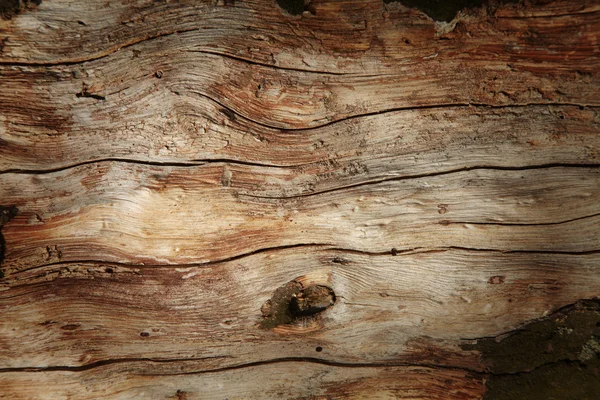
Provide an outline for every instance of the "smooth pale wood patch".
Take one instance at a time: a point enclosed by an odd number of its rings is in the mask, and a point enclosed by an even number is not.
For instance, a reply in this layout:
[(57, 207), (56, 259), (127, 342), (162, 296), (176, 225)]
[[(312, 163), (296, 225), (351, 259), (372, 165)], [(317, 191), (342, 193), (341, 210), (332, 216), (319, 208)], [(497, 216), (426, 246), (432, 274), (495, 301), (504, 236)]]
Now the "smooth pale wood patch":
[[(3, 266), (5, 273), (59, 261), (97, 260), (130, 263), (172, 264), (217, 261), (268, 248), (304, 244), (321, 244), (353, 250), (379, 253), (399, 250), (462, 247), (511, 251), (548, 251), (581, 252), (598, 250), (600, 234), (600, 170), (593, 168), (549, 168), (509, 171), (483, 169), (357, 186), (305, 196), (286, 198), (286, 188), (298, 185), (279, 178), (268, 169), (250, 166), (162, 167), (107, 162), (41, 175), (4, 174), (0, 189), (4, 203), (18, 205), (20, 214), (3, 228), (7, 249)], [(273, 193), (281, 198), (262, 197), (264, 191)], [(227, 182), (222, 181), (226, 170)]]

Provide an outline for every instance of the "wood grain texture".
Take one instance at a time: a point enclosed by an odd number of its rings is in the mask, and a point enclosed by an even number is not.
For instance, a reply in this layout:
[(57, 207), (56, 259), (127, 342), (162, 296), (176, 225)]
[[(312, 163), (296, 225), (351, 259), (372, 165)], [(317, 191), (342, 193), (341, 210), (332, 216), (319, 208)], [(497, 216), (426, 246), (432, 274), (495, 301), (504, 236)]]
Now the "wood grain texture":
[[(103, 1), (44, 0), (0, 16), (0, 208), (18, 212), (0, 223), (0, 398), (15, 399), (411, 399), (485, 399), (490, 370), (472, 344), (480, 338), (501, 338), (562, 307), (600, 296), (600, 3), (594, 0), (493, 3), (462, 11), (449, 23), (435, 21), (418, 10), (378, 0), (311, 1), (311, 12), (292, 17), (271, 1)], [(273, 327), (264, 327), (265, 307), (287, 283), (325, 285), (335, 292), (335, 303), (319, 313)]]
[(562, 167), (505, 171), (483, 169), (348, 187), (300, 197), (286, 197), (286, 187), (296, 185), (258, 167), (209, 166), (198, 168), (159, 167), (109, 162), (24, 178), (22, 174), (5, 174), (1, 197), (9, 204), (17, 204), (21, 213), (2, 229), (7, 245), (4, 263), (5, 274), (58, 261), (90, 260), (157, 264), (202, 263), (232, 258), (264, 249), (302, 244), (320, 244), (352, 250), (377, 253), (390, 252), (392, 248), (402, 251), (418, 248), (432, 249), (454, 247), (516, 251), (590, 252), (600, 249), (600, 202), (600, 169)]
[[(257, 398), (266, 399), (333, 399), (337, 398), (352, 399), (378, 399), (401, 398), (409, 399), (436, 398), (455, 400), (480, 397), (482, 393), (482, 379), (467, 372), (415, 367), (346, 367), (297, 362), (276, 363), (220, 372), (206, 372), (172, 375), (150, 363), (139, 362), (125, 367), (115, 365), (82, 372), (64, 372), (6, 373), (0, 374), (0, 382), (13, 399), (57, 399), (86, 397), (107, 399), (142, 398), (150, 396), (154, 398), (178, 400), (208, 399), (212, 400)], [(36, 388), (43, 385), (48, 392), (44, 396)], [(148, 370), (158, 371), (149, 374)]]
[[(521, 322), (539, 317), (580, 298), (592, 297), (600, 291), (600, 282), (589, 279), (598, 274), (598, 255), (517, 254), (455, 250), (389, 255), (367, 255), (312, 246), (268, 251), (231, 261), (201, 266), (183, 265), (175, 267), (131, 266), (108, 263), (65, 263), (34, 269), (5, 280), (5, 290), (0, 293), (4, 318), (2, 332), (11, 337), (0, 348), (4, 368), (77, 366), (115, 359), (205, 359), (209, 366), (222, 367), (281, 358), (318, 357), (334, 362), (355, 363), (414, 363), (424, 365), (458, 366), (481, 372), (477, 353), (461, 351), (461, 339), (495, 336), (518, 327)], [(320, 282), (334, 289), (339, 300), (320, 319), (266, 330), (260, 327), (261, 307), (277, 287), (299, 277), (306, 282)]]
[[(286, 131), (265, 127), (241, 118), (229, 118), (226, 110), (215, 105), (190, 98), (172, 105), (175, 110), (161, 114), (166, 103), (150, 101), (135, 107), (148, 116), (126, 114), (115, 119), (104, 120), (99, 112), (94, 112), (94, 119), (86, 130), (66, 135), (53, 132), (42, 135), (10, 135), (10, 130), (5, 131), (0, 161), (1, 171), (46, 171), (98, 160), (117, 160), (191, 165), (200, 163), (225, 161), (279, 167), (291, 174), (305, 171), (316, 186), (325, 187), (318, 177), (329, 176), (327, 187), (387, 177), (412, 175), (477, 166), (518, 167), (551, 164), (599, 164), (600, 156), (598, 109), (567, 106), (535, 106), (519, 108), (455, 107), (436, 109), (396, 111), (354, 118), (310, 130)], [(48, 129), (48, 120), (44, 119), (42, 129)]]

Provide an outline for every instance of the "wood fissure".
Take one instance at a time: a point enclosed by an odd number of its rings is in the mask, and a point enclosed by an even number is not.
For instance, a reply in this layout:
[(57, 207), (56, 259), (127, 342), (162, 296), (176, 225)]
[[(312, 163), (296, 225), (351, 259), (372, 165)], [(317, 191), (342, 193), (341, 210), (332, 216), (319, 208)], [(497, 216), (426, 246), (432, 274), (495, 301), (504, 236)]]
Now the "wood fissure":
[[(495, 374), (492, 372), (484, 371), (458, 366), (410, 363), (346, 363), (311, 357), (287, 357), (285, 358), (273, 359), (244, 364), (235, 365), (213, 369), (187, 371), (183, 373), (157, 374), (149, 374), (146, 376), (167, 376), (207, 374), (247, 368), (251, 368), (264, 365), (287, 363), (307, 363), (324, 365), (345, 368), (375, 368), (398, 367), (416, 367), (464, 371), (476, 375), (480, 375)], [(79, 366), (59, 366), (37, 367), (25, 367), (0, 369), (0, 373), (22, 372), (31, 373), (38, 373), (58, 371), (67, 371), (80, 372), (115, 364), (122, 364), (143, 362), (156, 363), (177, 363), (206, 360), (205, 358), (193, 359), (156, 359), (132, 358), (130, 359), (123, 359), (103, 360), (90, 364)], [(207, 359), (222, 358), (220, 357), (212, 357)]]
[[(393, 182), (431, 177), (436, 177), (465, 172), (481, 170), (514, 171), (522, 171), (542, 169), (553, 168), (599, 168), (600, 164), (561, 164), (553, 163), (542, 165), (531, 165), (519, 167), (489, 166), (480, 165), (464, 167), (451, 170), (397, 177), (372, 181), (363, 182), (352, 185), (344, 186), (321, 191), (312, 191), (309, 193), (286, 197), (266, 196), (260, 196), (248, 194), (241, 195), (260, 199), (281, 199), (296, 198), (314, 196), (366, 186), (375, 185), (388, 182)], [(449, 223), (468, 223), (470, 222), (451, 222)], [(564, 222), (554, 222), (550, 224), (562, 223)], [(582, 217), (586, 218), (594, 216), (594, 215)]]

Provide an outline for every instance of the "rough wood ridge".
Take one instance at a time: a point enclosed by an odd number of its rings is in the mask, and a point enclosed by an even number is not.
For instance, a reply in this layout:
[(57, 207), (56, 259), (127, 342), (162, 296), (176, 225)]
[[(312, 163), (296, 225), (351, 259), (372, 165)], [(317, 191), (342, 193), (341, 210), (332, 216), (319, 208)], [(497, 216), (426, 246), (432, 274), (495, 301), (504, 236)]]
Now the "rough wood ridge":
[(0, 1), (0, 398), (13, 399), (485, 399), (600, 398), (600, 302), (600, 1), (580, 0), (459, 2), (458, 9), (415, 9), (416, 1), (150, 0), (125, 1), (14, 0)]

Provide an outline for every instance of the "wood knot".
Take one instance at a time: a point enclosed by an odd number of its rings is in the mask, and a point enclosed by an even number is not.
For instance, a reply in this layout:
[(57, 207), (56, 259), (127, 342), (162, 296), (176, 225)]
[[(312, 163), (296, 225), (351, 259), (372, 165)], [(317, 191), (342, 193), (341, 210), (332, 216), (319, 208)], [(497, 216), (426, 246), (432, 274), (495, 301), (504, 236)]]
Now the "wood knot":
[(280, 325), (289, 325), (301, 320), (314, 319), (325, 310), (335, 304), (336, 298), (334, 291), (329, 287), (322, 285), (312, 285), (305, 287), (299, 282), (295, 281), (291, 281), (276, 290), (271, 298), (262, 306), (261, 311), (263, 318), (261, 322), (261, 328), (270, 329)]
[(335, 303), (335, 296), (332, 289), (328, 287), (319, 285), (314, 285), (308, 287), (292, 297), (290, 304), (290, 309), (293, 315), (302, 316), (309, 316), (323, 311)]

